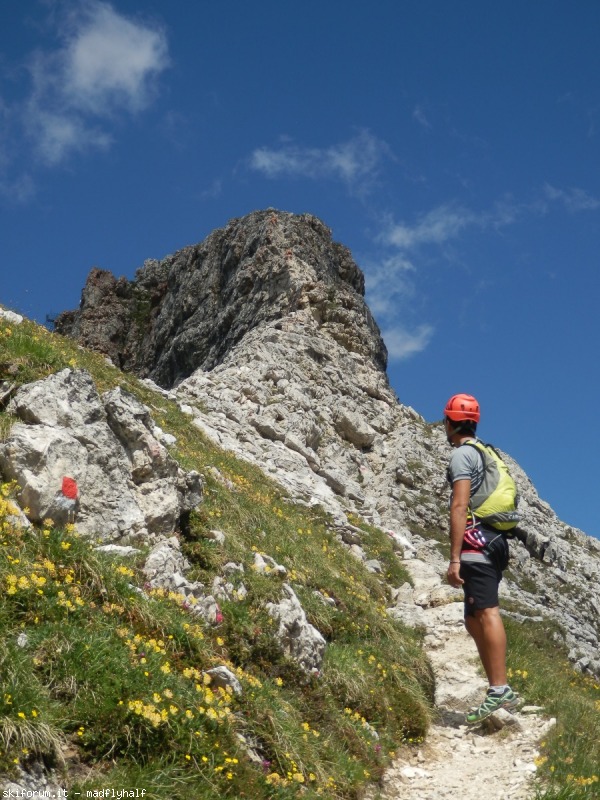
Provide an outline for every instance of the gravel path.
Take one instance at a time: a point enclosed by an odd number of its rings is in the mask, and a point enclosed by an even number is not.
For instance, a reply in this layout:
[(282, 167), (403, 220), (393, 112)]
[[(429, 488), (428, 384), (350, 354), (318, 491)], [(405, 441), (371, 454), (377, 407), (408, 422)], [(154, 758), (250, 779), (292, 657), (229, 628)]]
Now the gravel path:
[(535, 760), (538, 755), (538, 744), (555, 724), (555, 720), (544, 718), (542, 709), (525, 705), (515, 712), (499, 711), (477, 726), (467, 726), (464, 721), (465, 711), (483, 698), (487, 685), (481, 676), (476, 648), (464, 628), (462, 602), (442, 602), (450, 598), (434, 568), (421, 561), (406, 561), (416, 587), (426, 587), (418, 599), (421, 604), (429, 598), (433, 601), (418, 618), (426, 629), (425, 646), (436, 676), (436, 694), (437, 718), (421, 750), (405, 749), (384, 776), (381, 789), (370, 796), (374, 800), (457, 800), (530, 800), (534, 795), (532, 780), (536, 771)]

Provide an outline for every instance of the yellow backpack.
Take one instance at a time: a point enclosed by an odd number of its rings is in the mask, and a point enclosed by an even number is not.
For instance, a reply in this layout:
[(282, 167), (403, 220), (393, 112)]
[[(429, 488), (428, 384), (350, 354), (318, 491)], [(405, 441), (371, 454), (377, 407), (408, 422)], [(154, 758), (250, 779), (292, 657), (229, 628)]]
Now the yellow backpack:
[(474, 439), (463, 442), (463, 445), (474, 447), (481, 455), (484, 468), (484, 477), (481, 485), (470, 500), (470, 512), (484, 524), (500, 531), (509, 531), (516, 526), (520, 518), (517, 509), (519, 497), (516, 485), (510, 474), (507, 466), (493, 446)]

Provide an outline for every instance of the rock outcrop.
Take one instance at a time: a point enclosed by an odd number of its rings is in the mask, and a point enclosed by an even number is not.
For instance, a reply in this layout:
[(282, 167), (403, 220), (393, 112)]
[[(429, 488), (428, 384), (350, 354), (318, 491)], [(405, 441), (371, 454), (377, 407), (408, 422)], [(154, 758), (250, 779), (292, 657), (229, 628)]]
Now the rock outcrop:
[(272, 618), (279, 623), (277, 635), (282, 645), (284, 652), (297, 662), (307, 672), (318, 673), (321, 669), (326, 643), (324, 638), (318, 630), (308, 622), (306, 615), (292, 587), (288, 584), (282, 584), (283, 596), (280, 602), (267, 604), (267, 609)]
[(268, 210), (231, 221), (225, 228), (214, 231), (202, 244), (187, 247), (161, 261), (148, 260), (132, 282), (99, 269), (92, 269), (83, 292), (79, 311), (63, 312), (56, 320), (56, 331), (77, 338), (81, 344), (107, 354), (118, 367), (149, 377), (163, 387), (170, 387), (199, 368), (212, 370), (250, 330), (300, 309), (305, 309), (330, 336), (352, 351), (365, 355), (384, 371), (388, 357), (378, 329), (364, 300), (364, 278), (346, 247), (332, 241), (330, 230), (313, 215), (294, 215)]
[[(20, 488), (20, 503), (34, 523), (49, 519), (59, 525), (76, 519), (78, 532), (105, 540), (155, 540), (170, 535), (180, 526), (182, 517), (200, 502), (202, 486), (198, 472), (185, 473), (171, 457), (166, 448), (154, 435), (160, 432), (155, 428), (147, 408), (125, 391), (116, 389), (99, 396), (90, 375), (86, 371), (66, 369), (47, 378), (21, 387), (10, 402), (9, 408), (20, 421), (14, 424), (7, 439), (0, 446), (0, 471), (7, 478), (16, 480)], [(76, 487), (74, 492), (64, 490), (65, 481)]]

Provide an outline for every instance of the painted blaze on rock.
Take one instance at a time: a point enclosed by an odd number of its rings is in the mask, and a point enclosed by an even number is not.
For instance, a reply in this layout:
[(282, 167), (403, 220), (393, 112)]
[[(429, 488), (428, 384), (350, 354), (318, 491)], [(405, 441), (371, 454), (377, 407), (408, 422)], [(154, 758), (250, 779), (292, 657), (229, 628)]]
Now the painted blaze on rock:
[(81, 534), (97, 535), (106, 540), (129, 538), (154, 538), (170, 534), (179, 526), (181, 516), (200, 502), (202, 490), (199, 473), (183, 471), (152, 433), (154, 426), (148, 409), (132, 395), (118, 388), (101, 396), (97, 393), (92, 378), (86, 371), (66, 369), (47, 378), (21, 387), (8, 407), (18, 419), (5, 442), (0, 445), (0, 469), (6, 478), (16, 480), (21, 488), (19, 500), (32, 521), (39, 522), (50, 517), (57, 525), (70, 522), (76, 511), (76, 527)]

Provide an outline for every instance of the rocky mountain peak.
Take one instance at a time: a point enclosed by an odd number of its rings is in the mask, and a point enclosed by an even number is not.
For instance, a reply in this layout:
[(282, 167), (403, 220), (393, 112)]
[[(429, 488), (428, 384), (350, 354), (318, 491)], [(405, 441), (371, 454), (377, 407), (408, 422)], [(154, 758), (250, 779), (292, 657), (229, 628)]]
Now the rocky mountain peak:
[(364, 277), (347, 248), (332, 240), (331, 230), (311, 214), (296, 215), (269, 209), (235, 219), (209, 235), (202, 243), (184, 248), (160, 261), (148, 260), (131, 281), (115, 277), (108, 271), (92, 268), (84, 288), (79, 310), (62, 313), (56, 321), (57, 332), (74, 337), (83, 345), (105, 353), (121, 368), (150, 378), (163, 387), (173, 386), (200, 368), (208, 371), (221, 363), (228, 352), (253, 328), (303, 311), (321, 331), (348, 351), (364, 356), (384, 373), (388, 354), (376, 324), (364, 300)]

